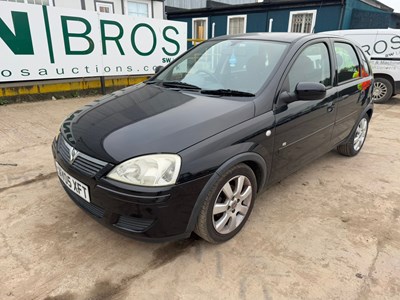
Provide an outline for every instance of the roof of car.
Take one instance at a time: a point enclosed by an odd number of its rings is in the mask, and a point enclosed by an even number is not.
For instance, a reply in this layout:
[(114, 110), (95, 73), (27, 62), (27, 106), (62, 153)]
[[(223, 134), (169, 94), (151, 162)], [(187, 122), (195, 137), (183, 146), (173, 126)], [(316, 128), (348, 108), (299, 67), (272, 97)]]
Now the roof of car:
[(257, 33), (250, 33), (235, 35), (226, 35), (213, 38), (218, 40), (221, 39), (244, 39), (263, 40), (278, 41), (291, 43), (301, 38), (309, 36), (311, 37), (314, 36), (322, 37), (327, 36), (331, 36), (333, 35), (323, 34), (325, 35), (317, 34), (292, 33), (282, 32), (274, 32), (272, 33), (261, 32)]
[(388, 34), (395, 34), (399, 35), (400, 34), (400, 30), (398, 29), (389, 28), (387, 29), (351, 29), (343, 30), (327, 31), (322, 33), (327, 34), (329, 34), (341, 36), (352, 35), (367, 35)]

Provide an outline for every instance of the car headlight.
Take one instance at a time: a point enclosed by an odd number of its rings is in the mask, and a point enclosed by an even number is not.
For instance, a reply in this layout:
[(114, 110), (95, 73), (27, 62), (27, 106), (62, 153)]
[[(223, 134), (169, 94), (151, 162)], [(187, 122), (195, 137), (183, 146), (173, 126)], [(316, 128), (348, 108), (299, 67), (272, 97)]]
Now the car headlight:
[(175, 184), (176, 181), (179, 174), (181, 164), (181, 160), (180, 156), (173, 154), (155, 154), (153, 155), (147, 155), (131, 159), (118, 165), (108, 173), (107, 177), (118, 181), (130, 184), (144, 186), (166, 186)]

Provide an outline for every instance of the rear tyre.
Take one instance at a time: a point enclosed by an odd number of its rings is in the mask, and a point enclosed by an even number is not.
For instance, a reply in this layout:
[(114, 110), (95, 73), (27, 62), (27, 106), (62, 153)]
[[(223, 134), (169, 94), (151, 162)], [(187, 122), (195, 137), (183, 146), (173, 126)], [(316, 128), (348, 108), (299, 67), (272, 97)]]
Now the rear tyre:
[(368, 115), (364, 115), (360, 121), (359, 122), (356, 129), (347, 143), (340, 145), (337, 147), (337, 151), (341, 154), (345, 156), (349, 156), (349, 157), (357, 155), (359, 153), (363, 146), (367, 135), (369, 123), (369, 119), (370, 120)]
[(384, 78), (378, 78), (380, 77), (376, 78), (375, 78), (372, 98), (375, 103), (384, 103), (388, 101), (393, 95), (393, 87), (390, 81)]
[(198, 221), (195, 228), (195, 233), (210, 243), (219, 243), (227, 241), (236, 235), (242, 228), (246, 222), (252, 210), (256, 196), (257, 188), (257, 183), (255, 175), (251, 168), (244, 164), (238, 164), (230, 169), (216, 181), (209, 191), (207, 195), (202, 208), (199, 214)]

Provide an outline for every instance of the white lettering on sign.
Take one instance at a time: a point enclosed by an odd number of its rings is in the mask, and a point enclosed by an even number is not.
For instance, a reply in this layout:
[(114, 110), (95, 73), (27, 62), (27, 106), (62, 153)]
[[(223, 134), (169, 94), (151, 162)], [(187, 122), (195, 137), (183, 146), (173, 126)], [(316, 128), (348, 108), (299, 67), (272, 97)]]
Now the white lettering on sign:
[(0, 2), (0, 82), (99, 76), (138, 75), (153, 74), (156, 66), (165, 65), (186, 50), (187, 40), (187, 32), (186, 23), (154, 19), (140, 18), (129, 16), (100, 13), (18, 3)]

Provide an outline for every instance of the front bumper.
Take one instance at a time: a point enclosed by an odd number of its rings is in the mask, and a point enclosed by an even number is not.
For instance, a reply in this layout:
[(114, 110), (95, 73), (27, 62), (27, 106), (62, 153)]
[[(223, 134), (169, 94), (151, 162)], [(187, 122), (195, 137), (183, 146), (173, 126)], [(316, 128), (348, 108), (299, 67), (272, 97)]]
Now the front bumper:
[(75, 203), (96, 220), (111, 229), (118, 232), (140, 240), (166, 241), (185, 238), (190, 236), (192, 229), (188, 226), (194, 206), (201, 191), (211, 176), (207, 176), (188, 182), (168, 187), (147, 187), (133, 186), (108, 179), (104, 176), (115, 166), (106, 163), (97, 173), (89, 174), (85, 169), (73, 167), (60, 152), (60, 143), (63, 139), (59, 137), (58, 141), (54, 140), (52, 148), (54, 158), (66, 172), (88, 186), (91, 202), (86, 201), (66, 187), (64, 183), (60, 181), (66, 192)]

